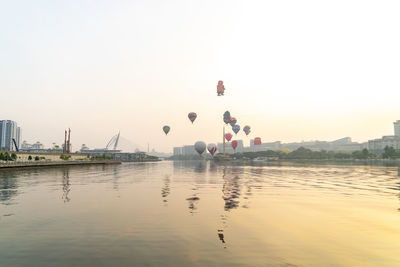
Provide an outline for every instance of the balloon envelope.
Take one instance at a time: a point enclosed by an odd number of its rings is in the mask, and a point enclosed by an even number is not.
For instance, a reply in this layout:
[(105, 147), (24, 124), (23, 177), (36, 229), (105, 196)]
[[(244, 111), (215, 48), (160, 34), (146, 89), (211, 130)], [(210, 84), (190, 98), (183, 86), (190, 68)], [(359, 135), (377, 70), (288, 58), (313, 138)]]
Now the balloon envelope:
[(219, 82), (218, 80), (217, 91), (218, 96), (224, 95), (224, 92), (225, 88), (223, 84), (223, 82), (221, 79)]
[(163, 126), (163, 130), (166, 135), (169, 133), (170, 129), (170, 127), (168, 126)]
[(209, 145), (208, 143), (207, 149), (209, 153), (213, 156), (216, 151), (217, 151), (217, 147), (214, 143), (210, 143)]
[(235, 150), (237, 148), (238, 142), (237, 140), (233, 140), (231, 143), (233, 149)]
[(261, 145), (261, 138), (260, 137), (256, 137), (254, 140), (254, 145)]
[(223, 120), (226, 124), (230, 123), (232, 118), (229, 111), (226, 111), (223, 116)]
[(250, 126), (246, 125), (247, 126), (243, 127), (243, 130), (246, 134), (247, 135), (251, 132), (250, 129), (251, 129)]
[(240, 125), (235, 125), (231, 127), (233, 128), (232, 129), (235, 134), (237, 134), (240, 130)]
[(203, 152), (204, 152), (206, 148), (206, 144), (204, 143), (205, 142), (199, 141), (195, 143), (194, 147), (197, 153), (199, 153), (200, 156)]
[(228, 142), (230, 141), (233, 136), (231, 135), (233, 134), (228, 133), (224, 135), (226, 136), (225, 137)]
[(237, 123), (237, 119), (233, 117), (231, 117), (231, 119), (229, 123), (232, 127), (233, 126)]
[(197, 114), (194, 112), (190, 112), (188, 115), (189, 120), (193, 123), (197, 117)]

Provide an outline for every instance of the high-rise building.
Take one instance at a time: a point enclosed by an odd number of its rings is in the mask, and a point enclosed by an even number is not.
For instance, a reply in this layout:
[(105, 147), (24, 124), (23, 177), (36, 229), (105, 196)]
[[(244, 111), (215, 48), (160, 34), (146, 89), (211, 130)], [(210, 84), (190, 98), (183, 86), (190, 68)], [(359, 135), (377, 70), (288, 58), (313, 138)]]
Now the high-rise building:
[(18, 147), (20, 145), (21, 135), (21, 131), (20, 127), (18, 127), (16, 122), (15, 121), (7, 120), (0, 120), (0, 150), (15, 151), (16, 149), (12, 139), (15, 139)]
[(395, 136), (396, 136), (400, 137), (400, 120), (396, 120), (398, 121), (394, 122), (394, 130)]
[(193, 155), (197, 155), (197, 153), (194, 147), (194, 145), (186, 145), (182, 147), (182, 155), (186, 156)]
[(182, 149), (182, 147), (174, 147), (173, 150), (173, 154), (174, 156), (178, 156), (183, 154)]

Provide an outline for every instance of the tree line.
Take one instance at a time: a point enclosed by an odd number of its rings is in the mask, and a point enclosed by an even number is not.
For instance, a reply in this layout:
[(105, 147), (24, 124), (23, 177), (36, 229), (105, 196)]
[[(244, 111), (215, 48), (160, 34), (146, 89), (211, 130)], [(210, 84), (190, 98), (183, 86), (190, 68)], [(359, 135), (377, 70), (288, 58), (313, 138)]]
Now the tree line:
[(4, 153), (0, 152), (0, 160), (5, 161), (15, 161), (17, 159), (17, 155), (15, 153), (11, 153), (11, 154), (7, 152)]
[(266, 151), (236, 153), (231, 156), (237, 159), (251, 159), (260, 158), (271, 157), (283, 160), (300, 159), (322, 159), (326, 160), (347, 159), (393, 159), (400, 158), (400, 151), (396, 151), (393, 147), (386, 146), (383, 153), (373, 153), (366, 149), (355, 151), (351, 153), (347, 153), (321, 150), (322, 151), (313, 151), (309, 149), (302, 147), (288, 153), (277, 151), (270, 150)]

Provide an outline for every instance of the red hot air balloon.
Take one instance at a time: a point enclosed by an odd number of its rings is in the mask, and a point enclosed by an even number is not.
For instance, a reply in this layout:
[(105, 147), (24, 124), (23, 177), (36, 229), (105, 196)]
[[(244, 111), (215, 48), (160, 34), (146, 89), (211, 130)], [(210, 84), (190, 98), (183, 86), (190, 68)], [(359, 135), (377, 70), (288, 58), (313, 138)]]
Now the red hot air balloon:
[(232, 137), (233, 137), (231, 133), (227, 133), (226, 135), (225, 133), (225, 137), (228, 142), (230, 141)]
[(261, 138), (260, 137), (256, 137), (254, 140), (254, 145), (261, 145)]
[(233, 149), (235, 150), (237, 148), (238, 142), (237, 140), (233, 140), (231, 143)]

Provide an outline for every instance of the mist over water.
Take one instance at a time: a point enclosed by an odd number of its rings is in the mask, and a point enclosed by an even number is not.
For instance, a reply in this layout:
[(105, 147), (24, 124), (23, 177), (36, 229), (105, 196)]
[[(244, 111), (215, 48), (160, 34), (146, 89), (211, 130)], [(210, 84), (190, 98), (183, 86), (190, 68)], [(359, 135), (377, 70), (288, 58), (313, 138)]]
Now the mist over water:
[(204, 161), (177, 161), (153, 163), (129, 163), (112, 166), (91, 166), (0, 171), (0, 266), (282, 266), (400, 266), (400, 235), (400, 169), (396, 167), (374, 166), (303, 165), (265, 166), (226, 166)]

